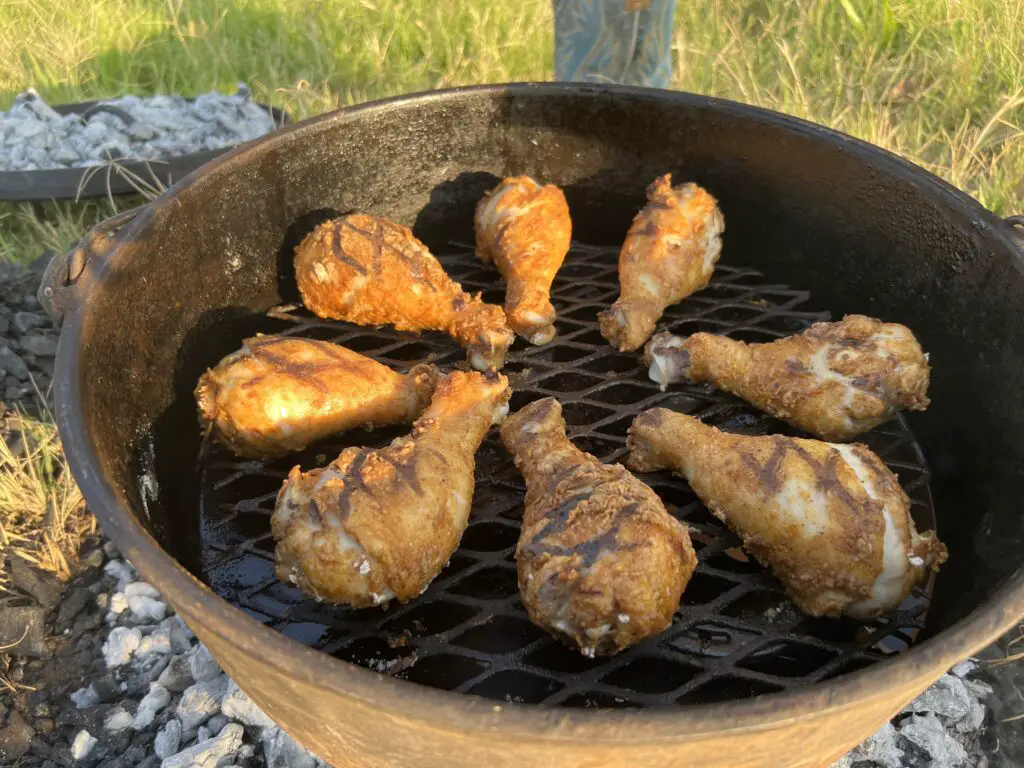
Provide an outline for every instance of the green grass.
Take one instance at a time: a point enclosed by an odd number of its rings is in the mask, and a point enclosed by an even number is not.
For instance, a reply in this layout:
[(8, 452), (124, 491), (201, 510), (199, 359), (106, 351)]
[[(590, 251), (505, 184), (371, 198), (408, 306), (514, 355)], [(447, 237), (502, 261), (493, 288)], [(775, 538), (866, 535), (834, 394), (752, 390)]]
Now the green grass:
[[(299, 118), (341, 106), (398, 93), (477, 82), (551, 78), (552, 32), (550, 0), (237, 0), (231, 3), (214, 0), (0, 0), (0, 109), (6, 109), (15, 94), (31, 85), (52, 102), (161, 91), (193, 94), (217, 88), (231, 91), (239, 79), (250, 83), (257, 98), (284, 107)], [(677, 0), (674, 87), (762, 105), (829, 125), (893, 150), (958, 185), (998, 213), (1024, 212), (1024, 1), (1005, 0)], [(10, 259), (33, 259), (43, 247), (65, 247), (88, 226), (114, 210), (105, 205), (0, 206), (0, 250)]]

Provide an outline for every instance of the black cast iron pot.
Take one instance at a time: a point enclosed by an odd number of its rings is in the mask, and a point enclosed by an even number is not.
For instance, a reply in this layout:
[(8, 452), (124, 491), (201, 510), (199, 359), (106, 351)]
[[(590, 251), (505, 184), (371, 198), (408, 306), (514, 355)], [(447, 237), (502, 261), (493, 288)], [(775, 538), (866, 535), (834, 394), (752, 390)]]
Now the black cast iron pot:
[[(1024, 615), (1021, 494), (1024, 483), (1024, 283), (1019, 232), (940, 180), (877, 148), (796, 119), (720, 100), (664, 91), (570, 84), (526, 84), (441, 91), (349, 108), (289, 127), (209, 163), (140, 211), (103, 224), (52, 267), (40, 295), (63, 327), (55, 381), (59, 427), (73, 472), (105, 531), (148, 580), (158, 587), (236, 681), (275, 719), (315, 752), (338, 765), (397, 766), (823, 766), (865, 737), (953, 664), (986, 645)], [(527, 173), (565, 187), (577, 242), (612, 245), (607, 266), (614, 282), (614, 254), (650, 180), (668, 170), (704, 185), (719, 198), (727, 223), (722, 278), (759, 271), (769, 282), (809, 291), (815, 305), (835, 313), (859, 312), (910, 325), (932, 357), (932, 407), (908, 421), (931, 466), (935, 521), (951, 555), (936, 582), (926, 623), (910, 649), (858, 671), (812, 676), (782, 692), (731, 700), (622, 711), (507, 703), (397, 679), (309, 648), (268, 626), (259, 611), (243, 612), (211, 590), (210, 554), (222, 551), (202, 513), (204, 460), (191, 392), (200, 373), (266, 320), (266, 309), (294, 299), (290, 261), (296, 238), (329, 212), (363, 209), (409, 224), (438, 253), (472, 239), (471, 212), (482, 191), (502, 175)], [(216, 580), (217, 591), (243, 605), (247, 573), (232, 586)], [(582, 322), (573, 337), (598, 360), (602, 354)], [(505, 662), (516, 675), (520, 658), (510, 653)], [(443, 632), (431, 641), (443, 648), (451, 643)], [(451, 269), (475, 269), (452, 256)], [(763, 680), (748, 664), (745, 680)], [(426, 339), (423, 355), (443, 343)], [(580, 295), (570, 279), (565, 295)]]

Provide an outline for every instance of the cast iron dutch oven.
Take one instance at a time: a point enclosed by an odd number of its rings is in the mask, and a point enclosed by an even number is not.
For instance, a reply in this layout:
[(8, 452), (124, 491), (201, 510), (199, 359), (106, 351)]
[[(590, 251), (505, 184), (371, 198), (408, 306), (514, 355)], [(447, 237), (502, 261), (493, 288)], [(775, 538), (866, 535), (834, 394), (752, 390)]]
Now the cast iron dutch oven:
[[(62, 329), (56, 376), (57, 418), (73, 472), (106, 534), (168, 599), (239, 685), (297, 739), (333, 764), (368, 766), (824, 766), (859, 742), (952, 665), (994, 640), (1024, 615), (1021, 492), (1024, 482), (1024, 304), (1020, 220), (1000, 220), (973, 200), (918, 168), (865, 143), (796, 119), (722, 100), (665, 91), (577, 84), (516, 84), (433, 92), (348, 108), (286, 128), (213, 161), (140, 210), (107, 222), (53, 264), (40, 294)], [(277, 623), (269, 597), (255, 609), (254, 590), (277, 589), (265, 550), (261, 585), (245, 567), (229, 577), (209, 566), (236, 544), (222, 539), (203, 511), (205, 473), (222, 471), (226, 459), (206, 460), (191, 394), (199, 375), (255, 329), (268, 328), (267, 309), (295, 300), (289, 259), (302, 233), (329, 214), (361, 208), (407, 224), (439, 254), (472, 242), (472, 208), (499, 176), (526, 173), (566, 188), (577, 242), (587, 244), (556, 294), (563, 309), (594, 288), (591, 311), (613, 299), (615, 252), (650, 180), (667, 171), (706, 186), (719, 200), (728, 224), (718, 290), (761, 275), (764, 294), (808, 297), (837, 316), (854, 311), (910, 325), (932, 358), (931, 409), (896, 426), (911, 431), (930, 466), (934, 521), (951, 554), (934, 585), (926, 620), (891, 657), (773, 687), (755, 664), (743, 662), (704, 686), (706, 695), (656, 707), (641, 695), (669, 657), (656, 640), (616, 673), (620, 689), (637, 691), (642, 709), (614, 710), (622, 697), (578, 698), (592, 708), (517, 703), (524, 698), (444, 682), (462, 668), (451, 634), (433, 628), (434, 672), (417, 676), (414, 656), (394, 668), (329, 650), (344, 645), (344, 631), (312, 641), (295, 628), (331, 624), (324, 617)], [(604, 348), (581, 311), (572, 310), (559, 330), (573, 354), (520, 351), (549, 372), (583, 354), (579, 380), (630, 370), (634, 389), (643, 387), (642, 367)], [(426, 338), (409, 355), (383, 354), (380, 359), (456, 361), (461, 353), (443, 339)], [(831, 654), (828, 628), (816, 644), (785, 640), (799, 669), (803, 653)], [(469, 247), (444, 262), (458, 276), (478, 269)], [(399, 335), (377, 337), (357, 346), (368, 355), (403, 344)], [(521, 654), (502, 655), (503, 674), (526, 680)], [(584, 279), (595, 253), (602, 254), (605, 284)], [(706, 573), (678, 618), (684, 623), (711, 579)], [(485, 515), (491, 491), (479, 485), (473, 514)], [(509, 574), (512, 549), (508, 549), (490, 571)], [(337, 619), (346, 627), (381, 620), (360, 615)], [(632, 406), (625, 396), (605, 399), (606, 411)], [(265, 512), (279, 476), (259, 489)], [(730, 631), (744, 619), (703, 616)], [(500, 300), (500, 280), (485, 275), (481, 282)], [(477, 477), (499, 460), (482, 456)], [(575, 672), (562, 670), (559, 685), (572, 684)], [(596, 403), (585, 418), (603, 418)], [(578, 674), (601, 676), (599, 665)]]

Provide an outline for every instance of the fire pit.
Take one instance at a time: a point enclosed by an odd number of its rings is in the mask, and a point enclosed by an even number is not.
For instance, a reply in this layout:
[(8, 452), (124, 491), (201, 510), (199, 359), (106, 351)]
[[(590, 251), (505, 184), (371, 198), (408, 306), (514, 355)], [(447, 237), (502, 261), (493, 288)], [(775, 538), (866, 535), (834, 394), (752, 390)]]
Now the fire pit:
[[(43, 298), (66, 316), (57, 374), (59, 423), (75, 474), (109, 536), (170, 600), (244, 690), (311, 749), (340, 764), (381, 765), (665, 764), (779, 766), (823, 766), (863, 738), (955, 662), (990, 641), (1024, 612), (1018, 495), (1024, 467), (1023, 332), (1015, 311), (1024, 294), (1014, 230), (947, 185), (876, 149), (793, 119), (728, 103), (667, 92), (574, 85), (522, 85), (443, 92), (350, 109), (303, 123), (207, 166), (143, 210), (115, 236), (101, 228), (52, 270)], [(670, 631), (609, 660), (588, 660), (561, 647), (527, 621), (516, 592), (513, 554), (523, 502), (521, 479), (493, 434), (480, 450), (472, 522), (450, 565), (419, 600), (385, 610), (338, 610), (306, 599), (273, 577), (269, 514), (287, 469), (327, 463), (347, 444), (384, 444), (401, 430), (349, 434), (278, 462), (240, 461), (200, 438), (191, 392), (201, 372), (256, 331), (332, 340), (403, 370), (421, 360), (451, 366), (464, 355), (449, 339), (325, 322), (296, 307), (290, 253), (301, 237), (326, 216), (361, 208), (410, 224), (463, 286), (499, 302), (503, 291), (496, 272), (480, 264), (469, 246), (474, 202), (503, 174), (528, 173), (565, 186), (577, 242), (554, 286), (559, 336), (544, 348), (517, 343), (509, 357), (514, 409), (547, 394), (560, 398), (576, 444), (609, 462), (623, 456), (626, 428), (638, 410), (658, 405), (690, 413), (726, 429), (755, 433), (790, 431), (730, 397), (696, 385), (658, 391), (635, 355), (615, 353), (598, 334), (595, 314), (615, 298), (617, 247), (650, 179), (668, 170), (704, 185), (720, 199), (728, 226), (723, 257), (711, 286), (669, 311), (663, 326), (679, 334), (709, 330), (756, 342), (797, 332), (813, 321), (856, 311), (908, 324), (933, 356), (932, 408), (878, 429), (863, 438), (901, 477), (919, 529), (938, 527), (951, 559), (928, 589), (915, 592), (897, 612), (868, 624), (804, 617), (681, 482), (661, 473), (644, 477), (691, 530), (701, 560)]]

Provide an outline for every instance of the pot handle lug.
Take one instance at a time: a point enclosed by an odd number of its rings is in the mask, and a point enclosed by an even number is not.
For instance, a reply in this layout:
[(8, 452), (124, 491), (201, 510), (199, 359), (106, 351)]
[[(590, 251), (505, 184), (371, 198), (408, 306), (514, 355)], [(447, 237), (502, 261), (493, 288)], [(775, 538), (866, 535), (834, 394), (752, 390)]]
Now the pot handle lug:
[(1021, 251), (1021, 257), (1024, 258), (1024, 216), (1008, 216), (1004, 219), (1010, 227), (1010, 238)]
[(78, 291), (77, 284), (91, 261), (105, 258), (113, 248), (116, 233), (138, 215), (145, 206), (143, 205), (119, 213), (96, 225), (85, 234), (70, 251), (54, 255), (45, 269), (37, 294), (41, 306), (47, 313), (56, 327), (60, 329), (66, 311), (72, 304)]
[(1022, 252), (1022, 256), (1024, 256), (1024, 215), (1013, 215), (1005, 218), (1004, 220), (1009, 226), (1009, 234), (1011, 238)]

